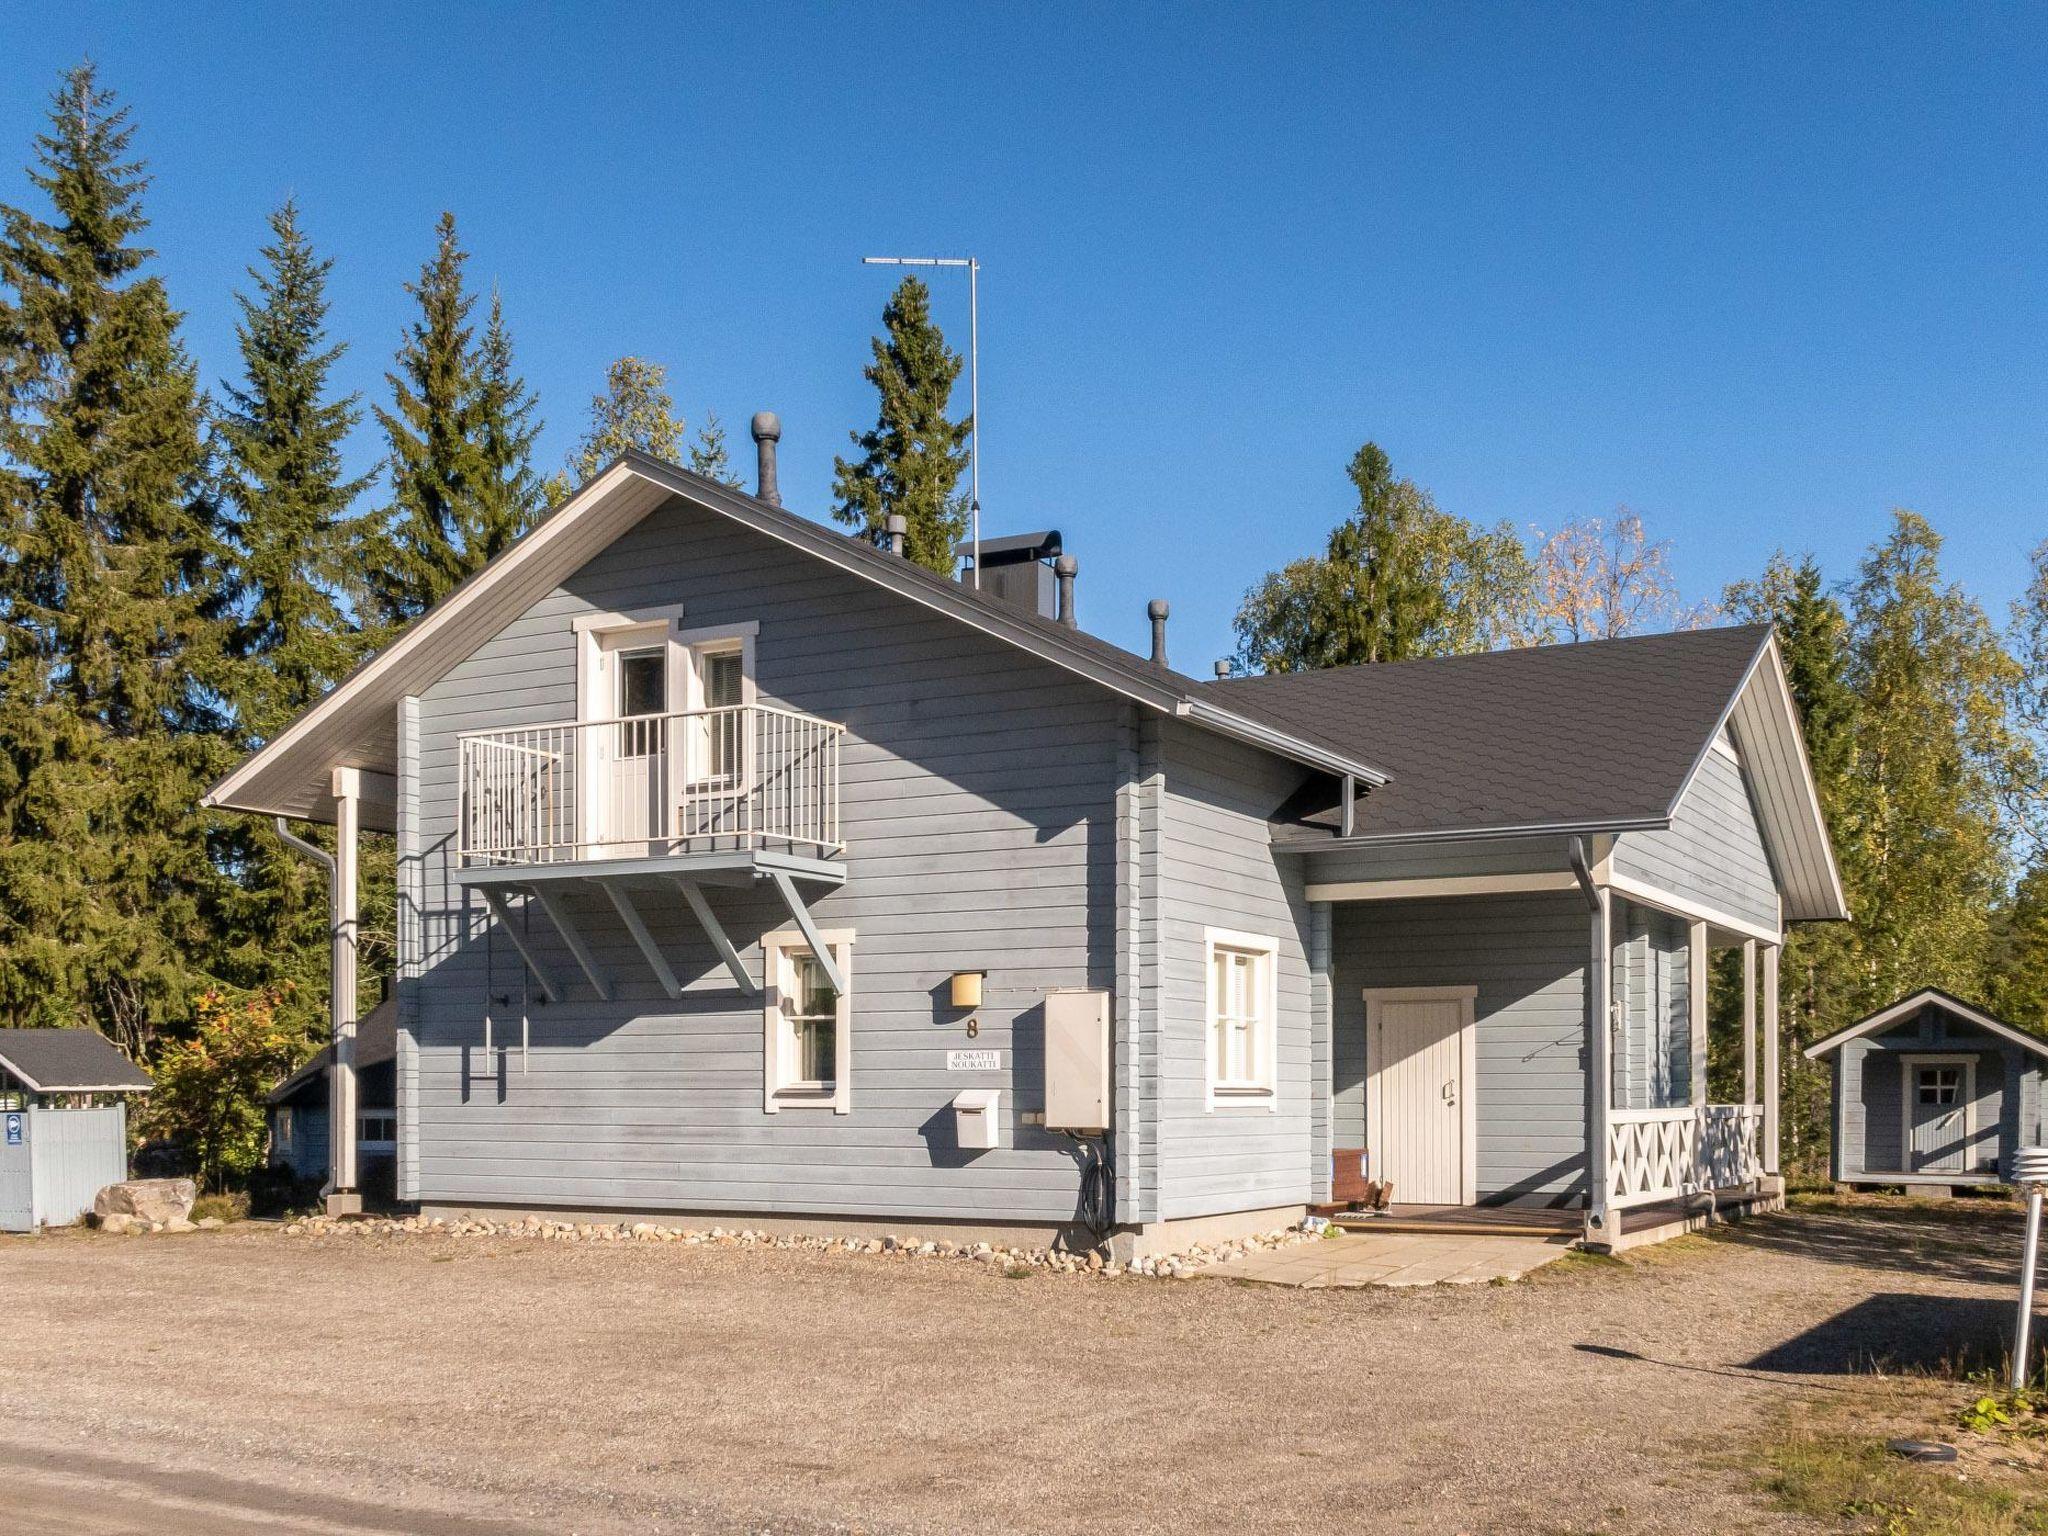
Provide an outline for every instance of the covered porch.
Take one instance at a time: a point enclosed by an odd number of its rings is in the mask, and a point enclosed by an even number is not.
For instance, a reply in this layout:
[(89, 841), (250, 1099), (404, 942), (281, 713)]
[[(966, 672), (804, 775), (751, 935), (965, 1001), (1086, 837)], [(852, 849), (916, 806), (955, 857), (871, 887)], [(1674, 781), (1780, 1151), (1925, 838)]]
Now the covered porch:
[[(1777, 1200), (1777, 995), (1781, 932), (1615, 869), (1612, 837), (1500, 840), (1434, 855), (1468, 854), (1466, 874), (1420, 875), (1349, 860), (1344, 879), (1310, 879), (1315, 958), (1327, 1001), (1318, 1049), (1328, 1081), (1327, 1205), (1338, 1223), (1364, 1231), (1572, 1238), (1603, 1250), (1653, 1241)], [(1370, 1195), (1388, 1199), (1385, 1210), (1350, 1209)]]

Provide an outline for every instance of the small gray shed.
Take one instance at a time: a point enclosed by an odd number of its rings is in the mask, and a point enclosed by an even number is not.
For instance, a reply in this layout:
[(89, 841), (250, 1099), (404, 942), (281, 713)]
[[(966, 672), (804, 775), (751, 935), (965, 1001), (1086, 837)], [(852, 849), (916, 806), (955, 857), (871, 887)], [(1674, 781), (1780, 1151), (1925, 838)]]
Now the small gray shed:
[(1937, 989), (1926, 987), (1808, 1047), (1807, 1057), (1833, 1061), (1833, 1178), (1842, 1183), (1937, 1188), (2000, 1183), (2009, 1177), (2016, 1149), (2042, 1143), (2042, 1078), (2048, 1067), (2048, 1042)]
[(87, 1213), (100, 1189), (127, 1178), (126, 1094), (150, 1090), (152, 1080), (98, 1033), (85, 1029), (0, 1029), (0, 1231), (27, 1232), (46, 1225), (68, 1225)]

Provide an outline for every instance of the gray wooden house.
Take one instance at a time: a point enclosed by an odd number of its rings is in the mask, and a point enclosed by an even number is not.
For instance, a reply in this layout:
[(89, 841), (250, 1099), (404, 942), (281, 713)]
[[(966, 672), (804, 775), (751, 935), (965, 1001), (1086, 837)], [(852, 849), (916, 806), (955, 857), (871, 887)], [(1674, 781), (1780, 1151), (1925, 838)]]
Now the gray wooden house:
[[(1197, 681), (1166, 664), (1165, 604), (1155, 604), (1153, 655), (1130, 654), (1083, 631), (1057, 535), (988, 545), (984, 570), (952, 581), (758, 497), (628, 454), (213, 788), (208, 804), (339, 826), (336, 1099), (352, 1093), (354, 843), (361, 827), (396, 834), (400, 911), (395, 1070), (398, 1192), (429, 1209), (684, 1213), (808, 1227), (1001, 1230), (1041, 1239), (1088, 1224), (1135, 1248), (1272, 1225), (1329, 1198), (1337, 1153), (1362, 1153), (1408, 1207), (1516, 1204), (1570, 1212), (1606, 1241), (1623, 1211), (1706, 1194), (1765, 1196), (1775, 1173), (1776, 959), (1787, 923), (1845, 915), (1776, 644), (1763, 629), (1722, 630), (1290, 677)], [(1739, 1102), (1705, 1101), (1706, 961), (1723, 946), (1746, 955), (1748, 1068)], [(357, 1185), (353, 1147), (336, 1138), (336, 1205)], [(757, 421), (767, 488), (775, 438)]]
[(2048, 1040), (2013, 1026), (1938, 989), (1926, 987), (1808, 1047), (1806, 1056), (1831, 1063), (1833, 1119), (1831, 1171), (1836, 1182), (1934, 1191), (2001, 1182), (2010, 1177), (2017, 1149), (2044, 1144), (2042, 1078), (2048, 1067)]
[[(389, 998), (367, 1012), (357, 1024), (353, 1042), (353, 1068), (356, 1079), (356, 1151), (360, 1161), (359, 1182), (367, 1188), (395, 1190), (396, 1124), (396, 1001)], [(334, 1093), (333, 1072), (336, 1050), (331, 1042), (268, 1093), (265, 1103), (268, 1134), (267, 1163), (287, 1169), (299, 1180), (324, 1179), (331, 1170), (330, 1112)]]

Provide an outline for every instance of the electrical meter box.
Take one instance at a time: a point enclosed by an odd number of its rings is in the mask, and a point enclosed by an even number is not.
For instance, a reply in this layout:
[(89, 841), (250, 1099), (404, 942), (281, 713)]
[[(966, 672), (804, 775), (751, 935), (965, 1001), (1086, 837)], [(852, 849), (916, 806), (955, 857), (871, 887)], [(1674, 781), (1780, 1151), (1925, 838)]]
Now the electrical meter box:
[(1111, 1042), (1110, 993), (1098, 990), (1062, 989), (1047, 993), (1044, 1004), (1045, 1032), (1045, 1126), (1049, 1130), (1096, 1134), (1106, 1131), (1111, 1124)]

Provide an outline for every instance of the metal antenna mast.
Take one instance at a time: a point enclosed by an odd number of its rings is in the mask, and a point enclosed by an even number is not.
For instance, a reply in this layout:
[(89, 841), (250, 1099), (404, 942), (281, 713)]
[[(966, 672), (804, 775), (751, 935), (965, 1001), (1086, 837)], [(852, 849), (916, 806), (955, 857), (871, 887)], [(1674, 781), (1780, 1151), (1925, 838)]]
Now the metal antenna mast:
[(970, 286), (970, 409), (972, 423), (970, 468), (971, 478), (970, 501), (973, 586), (979, 590), (980, 562), (979, 554), (981, 505), (979, 495), (979, 449), (981, 422), (978, 400), (978, 258), (898, 257), (871, 257), (863, 257), (863, 265), (966, 268)]

